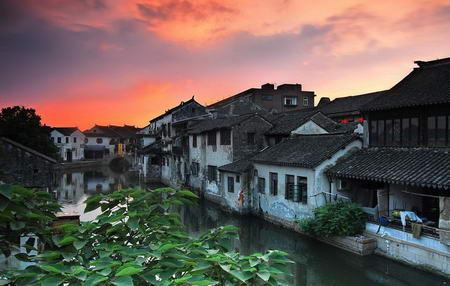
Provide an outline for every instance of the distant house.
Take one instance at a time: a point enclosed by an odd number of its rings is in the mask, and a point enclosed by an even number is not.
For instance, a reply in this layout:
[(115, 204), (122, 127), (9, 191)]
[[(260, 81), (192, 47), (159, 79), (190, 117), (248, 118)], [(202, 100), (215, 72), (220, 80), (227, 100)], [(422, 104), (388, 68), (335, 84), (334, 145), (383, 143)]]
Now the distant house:
[[(339, 162), (327, 172), (333, 183), (333, 192), (350, 197), (354, 201), (359, 203), (373, 214), (367, 226), (367, 233), (377, 239), (379, 250), (390, 257), (394, 252), (396, 257), (414, 264), (425, 265), (449, 274), (449, 267), (443, 267), (442, 260), (448, 266), (450, 254), (450, 120), (450, 58), (440, 60), (425, 62), (416, 62), (419, 66), (392, 88), (361, 108), (365, 121), (365, 148)], [(417, 217), (423, 222), (419, 224), (414, 216), (409, 222), (402, 216), (407, 212)], [(380, 230), (378, 225), (381, 216), (386, 226)]]
[(52, 142), (57, 146), (59, 151), (59, 155), (62, 161), (73, 161), (80, 160), (84, 159), (84, 148), (85, 140), (86, 136), (76, 127), (56, 127), (52, 129), (50, 134)]
[(304, 91), (301, 84), (285, 84), (279, 85), (275, 88), (274, 84), (267, 83), (258, 88), (251, 88), (242, 92), (217, 102), (208, 106), (208, 109), (218, 109), (231, 103), (237, 100), (245, 100), (256, 104), (271, 112), (284, 112), (292, 110), (300, 110), (314, 107), (314, 103), (315, 93), (312, 91)]
[(110, 129), (106, 126), (95, 125), (94, 127), (83, 132), (86, 137), (85, 142), (85, 159), (100, 159), (106, 156), (111, 156), (115, 154), (115, 149), (116, 143), (119, 139), (119, 135), (115, 132)]
[(0, 182), (11, 184), (19, 184), (26, 187), (41, 188), (51, 188), (55, 185), (54, 168), (58, 161), (50, 157), (36, 151), (19, 143), (4, 137), (0, 137)]
[(342, 123), (355, 122), (362, 122), (363, 118), (361, 112), (361, 108), (365, 105), (379, 97), (387, 91), (379, 91), (375, 92), (364, 94), (337, 98), (330, 102), (318, 105), (318, 108), (322, 113), (334, 120)]
[(178, 186), (186, 183), (187, 177), (187, 165), (189, 154), (187, 128), (191, 121), (198, 120), (211, 116), (206, 111), (205, 107), (198, 103), (193, 96), (191, 99), (185, 102), (181, 102), (178, 106), (168, 110), (164, 113), (150, 121), (150, 131), (157, 136), (160, 141), (147, 150), (151, 150), (156, 146), (161, 147), (161, 151), (154, 153), (152, 157), (159, 156), (160, 160), (153, 158), (154, 163), (161, 162), (161, 178), (164, 183), (174, 186)]

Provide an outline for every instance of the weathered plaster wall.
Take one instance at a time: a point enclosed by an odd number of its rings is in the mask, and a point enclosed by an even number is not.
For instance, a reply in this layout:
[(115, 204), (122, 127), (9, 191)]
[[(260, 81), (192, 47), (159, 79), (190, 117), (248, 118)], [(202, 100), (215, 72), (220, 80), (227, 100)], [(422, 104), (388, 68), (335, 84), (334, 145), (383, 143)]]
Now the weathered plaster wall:
[[(226, 205), (234, 211), (242, 213), (248, 212), (251, 200), (249, 189), (248, 189), (245, 175), (227, 172), (221, 172), (222, 180), (223, 184), (222, 185), (222, 190), (221, 192), (225, 201)], [(232, 177), (234, 181), (234, 192), (228, 192), (228, 177)], [(242, 191), (243, 199), (242, 201), (239, 199)], [(239, 182), (237, 182), (237, 178), (239, 175)]]
[[(329, 179), (325, 173), (330, 167), (335, 165), (338, 160), (354, 151), (362, 148), (362, 142), (359, 140), (355, 140), (341, 149), (335, 153), (327, 160), (323, 162), (315, 168), (315, 190), (316, 194), (321, 192), (330, 193), (332, 192), (332, 188), (331, 188)], [(318, 196), (315, 200), (317, 206), (323, 205), (325, 202), (324, 196)]]
[[(309, 169), (293, 167), (288, 167), (255, 163), (254, 168), (257, 172), (259, 177), (265, 178), (265, 194), (259, 193), (257, 187), (257, 177), (254, 181), (252, 209), (256, 212), (262, 212), (267, 215), (273, 216), (288, 221), (292, 221), (298, 219), (307, 217), (312, 214), (312, 205), (314, 203), (309, 196), (313, 194), (315, 188), (314, 171)], [(304, 204), (297, 202), (290, 201), (285, 199), (285, 189), (286, 175), (290, 175), (307, 177), (308, 183), (307, 189), (308, 191), (308, 204)], [(278, 194), (275, 196), (270, 194), (269, 185), (270, 187), (269, 174), (270, 172), (274, 172), (278, 173)]]

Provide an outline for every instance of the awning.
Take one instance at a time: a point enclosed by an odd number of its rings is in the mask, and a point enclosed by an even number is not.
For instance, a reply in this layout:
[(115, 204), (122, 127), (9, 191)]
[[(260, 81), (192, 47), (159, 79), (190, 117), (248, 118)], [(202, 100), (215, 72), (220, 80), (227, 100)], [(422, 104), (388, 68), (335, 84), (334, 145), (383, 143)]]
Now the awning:
[(365, 148), (353, 154), (347, 158), (338, 161), (336, 165), (332, 167), (327, 171), (327, 175), (331, 177), (364, 180), (411, 186), (446, 190), (450, 190), (450, 148)]

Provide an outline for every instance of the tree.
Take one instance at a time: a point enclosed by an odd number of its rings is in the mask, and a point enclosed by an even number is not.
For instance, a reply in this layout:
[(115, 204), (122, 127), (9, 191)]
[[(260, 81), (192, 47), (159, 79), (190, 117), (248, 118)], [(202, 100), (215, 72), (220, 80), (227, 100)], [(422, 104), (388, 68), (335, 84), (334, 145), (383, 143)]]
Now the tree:
[[(274, 250), (264, 253), (257, 253), (247, 256), (229, 250), (230, 239), (236, 234), (236, 227), (226, 226), (211, 230), (197, 239), (190, 238), (185, 231), (177, 212), (172, 210), (175, 205), (190, 205), (198, 198), (190, 191), (163, 188), (150, 191), (139, 189), (128, 189), (106, 194), (100, 194), (90, 197), (86, 202), (85, 212), (100, 209), (102, 213), (93, 221), (76, 224), (64, 224), (56, 228), (51, 243), (45, 244), (45, 250), (33, 255), (16, 254), (16, 258), (37, 263), (24, 269), (7, 272), (0, 276), (0, 285), (112, 285), (155, 285), (161, 286), (180, 285), (284, 285), (282, 281), (285, 274), (285, 266), (290, 262), (286, 257), (286, 253)], [(6, 217), (3, 223), (9, 224)]]
[(41, 117), (37, 115), (35, 110), (31, 108), (26, 108), (22, 106), (15, 106), (11, 107), (7, 107), (2, 109), (0, 113), (0, 136), (6, 137), (22, 144), (42, 153), (52, 157), (56, 157), (57, 149), (49, 137), (50, 131), (51, 129), (47, 126), (41, 124)]

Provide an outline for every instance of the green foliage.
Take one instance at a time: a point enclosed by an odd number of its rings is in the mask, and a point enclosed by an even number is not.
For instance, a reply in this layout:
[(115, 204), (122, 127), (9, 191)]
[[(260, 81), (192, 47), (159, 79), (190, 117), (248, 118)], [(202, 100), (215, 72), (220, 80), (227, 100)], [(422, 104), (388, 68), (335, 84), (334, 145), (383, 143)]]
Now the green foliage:
[(366, 219), (366, 215), (357, 204), (345, 202), (340, 202), (333, 204), (327, 204), (314, 210), (314, 218), (307, 219), (300, 221), (300, 227), (303, 231), (312, 235), (328, 237), (329, 236), (350, 236), (360, 234), (364, 231)]
[[(4, 184), (0, 186), (0, 251), (7, 257), (11, 254), (11, 250), (16, 250), (20, 241), (20, 237), (32, 233), (36, 235), (41, 241), (51, 244), (52, 224), (55, 218), (54, 213), (60, 210), (60, 206), (56, 202), (49, 193), (32, 189), (27, 189), (20, 186)], [(25, 245), (28, 251), (33, 250), (34, 238), (30, 238)]]
[(178, 214), (171, 211), (173, 206), (191, 204), (197, 199), (196, 195), (188, 191), (176, 191), (167, 187), (151, 191), (136, 189), (128, 189), (104, 195), (99, 194), (86, 200), (86, 211), (100, 209), (101, 213), (94, 221), (78, 224), (65, 224), (59, 227), (46, 249), (35, 256), (27, 256), (26, 259), (37, 263), (21, 271), (14, 271), (6, 274), (7, 281), (12, 285), (167, 285), (282, 285), (281, 278), (284, 274), (284, 268), (290, 261), (286, 259), (287, 254), (279, 251), (271, 251), (244, 256), (236, 252), (230, 252), (227, 248), (227, 241), (236, 235), (236, 227), (226, 226), (211, 230), (197, 239), (190, 238), (185, 231)]
[(0, 113), (0, 136), (6, 137), (20, 143), (46, 155), (53, 157), (55, 157), (58, 151), (55, 145), (51, 141), (49, 136), (51, 131), (49, 127), (42, 125), (40, 116), (36, 114), (35, 110), (31, 108), (26, 108), (22, 106), (15, 106), (13, 107), (7, 107), (2, 109)]

